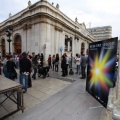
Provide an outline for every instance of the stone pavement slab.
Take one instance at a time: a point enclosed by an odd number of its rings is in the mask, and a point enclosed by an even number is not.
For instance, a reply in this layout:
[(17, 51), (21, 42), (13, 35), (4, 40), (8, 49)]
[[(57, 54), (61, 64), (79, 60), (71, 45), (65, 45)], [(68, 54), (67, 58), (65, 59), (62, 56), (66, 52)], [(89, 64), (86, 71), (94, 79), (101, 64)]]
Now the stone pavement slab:
[(55, 72), (51, 70), (50, 71), (50, 77), (45, 79), (39, 78), (37, 80), (33, 80), (33, 86), (32, 88), (28, 88), (28, 92), (24, 94), (25, 104), (26, 108), (24, 113), (21, 113), (21, 111), (8, 118), (7, 120), (107, 120), (106, 113), (106, 109), (99, 104), (91, 95), (86, 92), (85, 87), (86, 82), (85, 79), (80, 80), (80, 75), (75, 75), (77, 74), (71, 75), (66, 76), (68, 77), (62, 77), (61, 74), (61, 69), (59, 69), (59, 72)]
[[(63, 89), (67, 86), (71, 84), (72, 83), (64, 81), (60, 81), (60, 80), (55, 78), (47, 77), (46, 79), (40, 78), (35, 79), (37, 80), (32, 80), (32, 84), (33, 83), (31, 88), (28, 88), (27, 93), (24, 94), (24, 98), (25, 112), (35, 106), (35, 105), (40, 103), (56, 93)], [(16, 109), (16, 106), (12, 101), (8, 100), (1, 106), (0, 107), (0, 111), (3, 111), (1, 112), (0, 113), (0, 117), (1, 117), (5, 114), (10, 112), (11, 111)], [(19, 112), (16, 113), (11, 116), (12, 119), (21, 114), (22, 114), (20, 110)], [(1, 100), (5, 98), (3, 97), (5, 96), (1, 95), (0, 94)], [(9, 117), (8, 119), (10, 119)]]
[(36, 105), (27, 111), (20, 115), (14, 118), (13, 120), (105, 120), (106, 118), (106, 109), (103, 107), (101, 107), (101, 104), (94, 99), (91, 95), (86, 92), (85, 87), (85, 80), (77, 80), (77, 81), (73, 83), (57, 93), (50, 97), (44, 101)]

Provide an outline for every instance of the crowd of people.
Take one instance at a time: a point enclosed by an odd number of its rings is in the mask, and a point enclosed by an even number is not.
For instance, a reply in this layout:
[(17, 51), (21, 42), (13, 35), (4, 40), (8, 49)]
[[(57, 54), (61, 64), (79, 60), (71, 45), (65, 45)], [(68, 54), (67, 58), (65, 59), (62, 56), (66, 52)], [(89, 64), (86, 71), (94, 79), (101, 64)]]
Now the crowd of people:
[(65, 52), (60, 58), (59, 55), (60, 54), (53, 55), (49, 55), (47, 61), (48, 62), (47, 66), (45, 66), (44, 61), (44, 55), (42, 53), (37, 55), (34, 53), (31, 54), (33, 55), (29, 55), (29, 53), (24, 52), (19, 55), (14, 54), (12, 55), (8, 55), (5, 57), (1, 58), (1, 61), (0, 66), (1, 64), (3, 69), (1, 71), (1, 65), (0, 68), (0, 73), (1, 75), (3, 71), (4, 76), (12, 80), (18, 79), (16, 78), (18, 77), (17, 74), (16, 69), (17, 67), (20, 71), (19, 81), (20, 83), (23, 87), (23, 92), (27, 92), (27, 88), (32, 86), (31, 78), (33, 78), (33, 80), (35, 80), (37, 76), (37, 72), (39, 78), (42, 74), (44, 79), (45, 78), (49, 71), (49, 69), (54, 70), (52, 71), (58, 72), (60, 63), (61, 63), (62, 75), (62, 77), (66, 77), (69, 73), (68, 68), (72, 68), (72, 61), (74, 61), (76, 65), (76, 74), (80, 75), (80, 74), (82, 75), (81, 79), (87, 78), (86, 77), (85, 70), (87, 62), (87, 58), (83, 53), (81, 56), (78, 54), (77, 53), (75, 58), (70, 57), (69, 58)]

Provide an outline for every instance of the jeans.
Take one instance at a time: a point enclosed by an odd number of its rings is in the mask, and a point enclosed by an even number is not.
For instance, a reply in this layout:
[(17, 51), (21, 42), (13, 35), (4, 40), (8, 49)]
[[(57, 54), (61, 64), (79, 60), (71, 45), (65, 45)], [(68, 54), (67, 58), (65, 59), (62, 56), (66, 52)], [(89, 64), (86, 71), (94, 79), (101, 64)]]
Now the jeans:
[(58, 65), (55, 65), (55, 71), (58, 72)]
[(20, 82), (20, 83), (25, 91), (26, 93), (28, 86), (28, 75), (24, 75), (23, 73), (20, 73), (20, 80), (19, 78)]
[(82, 74), (82, 78), (86, 78), (85, 69), (86, 67), (81, 66)]
[(38, 68), (33, 68), (34, 70), (34, 74), (33, 72), (32, 78), (36, 79), (37, 69)]
[(53, 67), (53, 72), (54, 70), (55, 63), (52, 63)]
[(16, 61), (16, 67), (19, 68), (19, 63), (20, 62)]
[(7, 69), (5, 65), (3, 65), (3, 72), (4, 76), (8, 78), (8, 74)]
[(70, 64), (66, 64), (65, 71), (65, 75), (68, 75), (68, 65)]
[(75, 73), (80, 74), (80, 65), (77, 65), (77, 72)]

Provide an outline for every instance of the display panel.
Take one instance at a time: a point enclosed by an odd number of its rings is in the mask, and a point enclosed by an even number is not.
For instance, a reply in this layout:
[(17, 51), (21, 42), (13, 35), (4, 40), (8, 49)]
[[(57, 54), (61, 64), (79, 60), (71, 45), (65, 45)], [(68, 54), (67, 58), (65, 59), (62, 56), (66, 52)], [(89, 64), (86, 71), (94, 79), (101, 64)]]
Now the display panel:
[(109, 91), (110, 88), (113, 87), (114, 78), (115, 70), (116, 61), (117, 47), (118, 38), (116, 37), (117, 38), (113, 38), (102, 41), (91, 43), (89, 45), (88, 63), (87, 71), (86, 88), (87, 92), (89, 93), (96, 99), (105, 107), (107, 106)]

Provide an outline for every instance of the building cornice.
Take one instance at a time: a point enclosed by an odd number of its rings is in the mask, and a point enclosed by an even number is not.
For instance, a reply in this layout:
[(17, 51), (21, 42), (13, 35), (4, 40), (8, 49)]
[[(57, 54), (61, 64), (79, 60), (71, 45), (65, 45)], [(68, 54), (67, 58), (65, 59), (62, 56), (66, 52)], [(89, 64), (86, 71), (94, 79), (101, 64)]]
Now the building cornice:
[[(42, 17), (44, 16), (50, 19), (52, 19), (56, 22), (60, 23), (63, 26), (67, 28), (80, 35), (87, 39), (91, 40), (89, 41), (94, 41), (94, 38), (93, 40), (92, 35), (90, 38), (89, 32), (79, 24), (78, 23), (73, 21), (64, 14), (58, 9), (56, 8), (48, 2), (46, 1), (39, 1), (34, 4), (21, 11), (13, 16), (12, 16), (8, 19), (4, 21), (1, 23), (0, 24), (0, 29), (3, 30), (7, 27), (6, 26), (10, 25), (14, 26), (21, 23), (23, 24), (25, 22), (30, 19), (34, 19), (35, 16), (43, 18)], [(55, 25), (55, 29), (57, 29), (61, 31), (63, 31), (63, 28), (56, 26)], [(39, 21), (37, 22), (41, 22), (43, 21)], [(29, 23), (32, 24), (34, 23)]]

